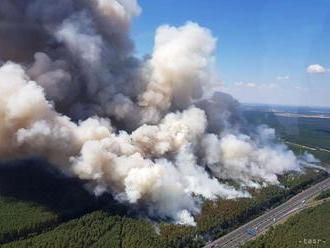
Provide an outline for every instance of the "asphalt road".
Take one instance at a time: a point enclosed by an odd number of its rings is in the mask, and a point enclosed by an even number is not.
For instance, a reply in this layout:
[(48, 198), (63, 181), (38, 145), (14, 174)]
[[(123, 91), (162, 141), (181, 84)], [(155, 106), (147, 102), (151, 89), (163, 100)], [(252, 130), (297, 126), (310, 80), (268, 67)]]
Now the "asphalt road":
[(246, 242), (248, 240), (254, 237), (245, 231), (253, 229), (252, 230), (256, 231), (256, 235), (260, 234), (267, 230), (268, 228), (284, 219), (290, 214), (301, 209), (306, 207), (305, 202), (314, 197), (324, 189), (330, 188), (330, 178), (327, 178), (289, 199), (289, 200), (277, 207), (268, 211), (262, 215), (222, 237), (205, 246), (204, 248), (235, 248)]

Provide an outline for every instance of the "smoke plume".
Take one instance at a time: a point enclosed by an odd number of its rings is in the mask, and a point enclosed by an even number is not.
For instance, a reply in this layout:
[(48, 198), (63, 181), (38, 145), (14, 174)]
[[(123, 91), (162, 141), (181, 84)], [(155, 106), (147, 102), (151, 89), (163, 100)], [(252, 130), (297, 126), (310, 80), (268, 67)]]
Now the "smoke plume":
[[(198, 213), (203, 199), (248, 197), (245, 186), (259, 187), (268, 184), (278, 184), (277, 176), (287, 171), (301, 169), (302, 162), (285, 145), (277, 143), (274, 130), (263, 126), (256, 128), (252, 133), (243, 132), (238, 102), (227, 94), (217, 92), (209, 99), (204, 98), (206, 89), (218, 79), (213, 67), (216, 41), (210, 30), (190, 21), (181, 27), (163, 26), (157, 28), (153, 52), (144, 60), (134, 57), (134, 46), (129, 36), (130, 25), (133, 18), (141, 14), (141, 8), (135, 0), (60, 0), (55, 2), (50, 0), (1, 0), (0, 5), (0, 102), (0, 159), (17, 159), (33, 156), (39, 156), (47, 159), (67, 175), (89, 181), (86, 187), (98, 195), (110, 191), (118, 201), (145, 208), (150, 216), (171, 219), (177, 223), (195, 225), (193, 215)], [(226, 184), (223, 179), (230, 179), (238, 182), (241, 188), (235, 188)]]

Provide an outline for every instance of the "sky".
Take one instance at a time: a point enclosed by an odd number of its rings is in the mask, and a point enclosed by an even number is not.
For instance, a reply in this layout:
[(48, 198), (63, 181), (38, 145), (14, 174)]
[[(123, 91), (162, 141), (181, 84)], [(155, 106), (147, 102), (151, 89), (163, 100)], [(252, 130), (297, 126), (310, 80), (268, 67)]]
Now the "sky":
[(221, 82), (220, 88), (224, 91), (230, 93), (240, 101), (248, 103), (260, 103), (311, 106), (330, 106), (330, 63), (330, 0), (173, 0), (138, 0), (144, 12), (134, 22), (132, 30), (132, 38), (136, 44), (136, 54), (141, 57), (150, 53), (153, 49), (154, 35), (157, 27), (164, 24), (179, 26), (188, 21), (193, 21), (211, 30), (213, 35), (218, 39), (217, 50), (215, 54), (217, 71)]

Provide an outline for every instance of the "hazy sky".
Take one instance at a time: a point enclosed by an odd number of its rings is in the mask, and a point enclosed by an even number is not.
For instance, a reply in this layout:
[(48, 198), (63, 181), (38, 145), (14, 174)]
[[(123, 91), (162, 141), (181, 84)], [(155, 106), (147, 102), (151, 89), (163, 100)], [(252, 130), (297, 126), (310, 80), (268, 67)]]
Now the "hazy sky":
[(135, 20), (132, 32), (132, 36), (137, 45), (137, 53), (141, 56), (148, 53), (152, 50), (154, 33), (157, 27), (162, 24), (181, 25), (190, 20), (210, 29), (214, 36), (218, 38), (218, 47), (216, 55), (218, 71), (225, 90), (243, 102), (330, 106), (330, 52), (330, 0), (152, 0), (140, 0), (139, 2), (143, 9), (142, 15)]

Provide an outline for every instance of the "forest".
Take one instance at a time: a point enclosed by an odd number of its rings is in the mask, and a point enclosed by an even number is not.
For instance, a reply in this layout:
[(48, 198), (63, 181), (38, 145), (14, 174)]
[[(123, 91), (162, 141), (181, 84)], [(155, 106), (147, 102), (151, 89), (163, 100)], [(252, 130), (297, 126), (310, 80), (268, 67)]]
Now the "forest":
[[(215, 201), (205, 201), (200, 214), (196, 217), (197, 223), (196, 227), (176, 225), (156, 220), (149, 220), (141, 218), (132, 212), (128, 211), (126, 207), (119, 204), (108, 196), (98, 199), (90, 195), (81, 187), (80, 182), (67, 178), (63, 178), (58, 175), (40, 168), (37, 170), (33, 160), (29, 166), (14, 166), (6, 170), (2, 166), (0, 175), (6, 175), (7, 182), (1, 181), (2, 196), (0, 203), (0, 243), (5, 247), (118, 247), (200, 247), (207, 242), (224, 234), (253, 218), (269, 208), (273, 207), (313, 183), (327, 176), (321, 171), (309, 170), (303, 174), (299, 173), (295, 174), (289, 173), (281, 177), (281, 182), (284, 187), (270, 186), (256, 190), (249, 190), (253, 197), (229, 200), (219, 199)], [(68, 201), (65, 208), (59, 208), (62, 203), (57, 202), (61, 199), (60, 194)], [(16, 192), (15, 197), (8, 197), (11, 190)], [(51, 187), (60, 182), (61, 188)], [(9, 173), (17, 169), (22, 173)], [(20, 184), (9, 183), (19, 180)], [(46, 187), (41, 187), (40, 183), (45, 183)]]
[[(24, 160), (12, 162), (5, 161), (0, 163), (0, 241), (1, 247), (41, 247), (66, 247), (80, 248), (89, 247), (122, 247), (129, 248), (150, 247), (168, 248), (172, 247), (183, 248), (197, 248), (229, 232), (259, 215), (268, 209), (273, 208), (304, 189), (328, 176), (325, 171), (314, 169), (307, 169), (302, 172), (295, 172), (287, 173), (279, 177), (281, 185), (269, 186), (258, 189), (248, 189), (252, 197), (227, 200), (219, 198), (215, 201), (205, 201), (200, 212), (196, 217), (196, 227), (171, 224), (167, 220), (149, 219), (139, 212), (115, 201), (109, 193), (98, 197), (91, 194), (84, 187), (85, 182), (74, 178), (66, 177), (38, 158), (32, 158)], [(328, 197), (330, 191), (325, 191), (318, 197), (323, 198)], [(264, 121), (265, 117), (259, 114), (254, 121)], [(285, 134), (283, 130), (280, 136), (284, 139)], [(235, 185), (232, 181), (227, 184)], [(323, 145), (328, 148), (328, 143)], [(300, 153), (299, 149), (294, 151)], [(317, 215), (318, 210), (313, 214)]]

